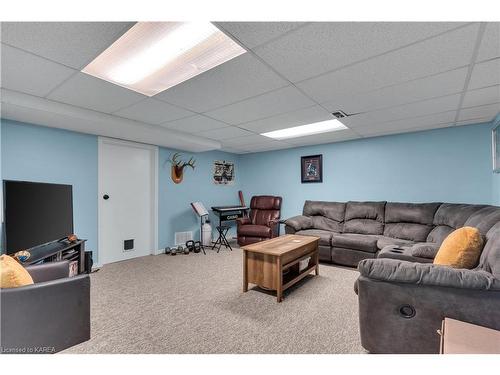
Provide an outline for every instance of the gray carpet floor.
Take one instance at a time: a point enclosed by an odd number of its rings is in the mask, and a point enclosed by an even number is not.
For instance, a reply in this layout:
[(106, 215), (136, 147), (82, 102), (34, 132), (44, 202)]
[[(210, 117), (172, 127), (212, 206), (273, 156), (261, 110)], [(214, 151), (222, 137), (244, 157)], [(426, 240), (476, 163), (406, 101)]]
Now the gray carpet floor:
[(106, 265), (91, 276), (91, 340), (66, 350), (65, 353), (364, 353), (359, 341), (357, 299), (353, 289), (353, 284), (358, 275), (356, 270), (321, 264), (319, 276), (310, 276), (286, 292), (284, 301), (278, 304), (274, 295), (253, 287), (246, 293), (242, 293), (242, 252), (238, 248), (233, 251), (223, 250), (218, 254), (210, 250), (206, 253), (171, 256), (164, 255), (148, 256)]

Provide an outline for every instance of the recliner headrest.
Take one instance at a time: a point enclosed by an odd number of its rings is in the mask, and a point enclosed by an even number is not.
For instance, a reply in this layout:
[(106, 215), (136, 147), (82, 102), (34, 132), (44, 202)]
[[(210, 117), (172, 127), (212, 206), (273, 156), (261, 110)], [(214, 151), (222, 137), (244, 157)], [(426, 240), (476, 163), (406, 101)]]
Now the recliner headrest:
[(251, 200), (250, 207), (251, 209), (272, 210), (280, 210), (281, 207), (282, 197), (262, 195), (264, 196), (253, 196)]

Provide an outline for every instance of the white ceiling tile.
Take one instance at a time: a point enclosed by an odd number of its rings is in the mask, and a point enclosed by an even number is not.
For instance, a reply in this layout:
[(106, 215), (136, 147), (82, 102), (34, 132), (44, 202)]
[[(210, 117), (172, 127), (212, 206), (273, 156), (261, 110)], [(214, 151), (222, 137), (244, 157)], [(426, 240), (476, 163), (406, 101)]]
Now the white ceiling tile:
[(322, 103), (337, 100), (343, 97), (384, 87), (432, 75), (468, 65), (471, 59), (473, 48), (477, 35), (478, 25), (471, 25), (455, 31), (398, 50), (354, 65), (340, 70), (298, 83), (297, 86), (318, 102)]
[(246, 136), (254, 134), (243, 129), (233, 126), (228, 126), (228, 127), (199, 132), (197, 135), (208, 138), (216, 140), (224, 140), (232, 138)]
[(278, 150), (296, 147), (298, 146), (287, 143), (278, 141), (272, 141), (262, 144), (249, 145), (245, 146), (245, 148), (247, 153), (260, 152)]
[(196, 133), (210, 130), (224, 128), (229, 126), (224, 123), (218, 121), (202, 115), (196, 115), (189, 117), (164, 123), (159, 125), (167, 128), (190, 133)]
[(138, 102), (146, 98), (146, 96), (110, 83), (83, 73), (78, 73), (65, 82), (51, 93), (47, 98), (60, 102), (90, 109), (102, 112), (111, 113), (130, 105)]
[(456, 94), (439, 98), (417, 102), (381, 110), (353, 115), (343, 119), (342, 122), (348, 127), (356, 129), (359, 127), (371, 126), (377, 124), (383, 124), (392, 121), (406, 119), (410, 122), (412, 117), (419, 117), (424, 115), (449, 111), (457, 111), (461, 94)]
[(479, 64), (475, 64), (473, 68), (472, 73), (468, 87), (469, 90), (493, 85), (500, 84), (500, 58), (495, 59), (487, 61)]
[(380, 22), (316, 22), (305, 26), (270, 43), (255, 49), (256, 53), (277, 70), (293, 82), (297, 82), (316, 75), (395, 49), (452, 29), (462, 25), (457, 23)]
[(332, 112), (336, 110), (340, 109), (349, 114), (371, 111), (409, 103), (436, 97), (462, 92), (468, 68), (461, 68), (428, 77), (410, 81), (400, 84), (386, 87), (373, 91), (347, 96), (341, 96), (335, 100), (322, 104)]
[(240, 154), (247, 153), (247, 151), (239, 148), (228, 147), (230, 146), (224, 147), (224, 146), (219, 150), (222, 151), (235, 154)]
[(464, 108), (461, 109), (459, 115), (458, 120), (464, 120), (480, 118), (490, 118), (490, 122), (496, 115), (500, 113), (500, 103), (493, 104), (474, 107)]
[(449, 122), (445, 123), (425, 125), (415, 127), (401, 128), (392, 129), (379, 132), (370, 132), (362, 136), (368, 138), (370, 137), (374, 137), (392, 135), (408, 133), (426, 131), (450, 127), (454, 126), (454, 122)]
[(193, 112), (180, 108), (161, 101), (150, 98), (144, 100), (113, 113), (118, 116), (153, 124), (158, 124), (194, 115)]
[(500, 22), (489, 22), (486, 26), (476, 61), (480, 61), (493, 58), (500, 57)]
[(1, 44), (1, 86), (9, 89), (43, 97), (65, 80), (77, 72), (65, 66), (55, 63), (32, 54), (3, 44)]
[(216, 67), (185, 82), (171, 88), (155, 96), (155, 98), (198, 112), (203, 112), (236, 102), (269, 91), (285, 86), (289, 83), (281, 78), (265, 65), (249, 53), (244, 54)]
[(271, 142), (273, 142), (273, 140), (267, 137), (255, 134), (251, 134), (245, 136), (227, 139), (222, 142), (223, 144), (232, 147), (238, 147), (245, 148), (246, 145), (255, 145), (259, 144), (259, 145)]
[(239, 127), (252, 131), (260, 133), (272, 131), (307, 124), (334, 119), (333, 118), (332, 114), (320, 106), (317, 105), (310, 107), (259, 120), (249, 122), (239, 125)]
[(470, 90), (466, 92), (463, 100), (462, 107), (470, 107), (483, 105), (495, 103), (500, 103), (500, 85), (496, 85), (492, 86), (479, 89)]
[(235, 124), (239, 124), (264, 118), (273, 116), (279, 114), (296, 110), (314, 105), (315, 103), (293, 86), (287, 86), (287, 87), (233, 104), (211, 111), (207, 112), (207, 115), (227, 123)]
[(321, 144), (330, 143), (354, 139), (360, 137), (355, 132), (349, 129), (345, 129), (326, 133), (318, 134), (307, 136), (288, 139), (285, 140), (286, 143), (292, 144), (295, 146), (301, 146), (317, 144)]
[(133, 22), (2, 22), (1, 29), (3, 42), (79, 70), (89, 63), (133, 25)]
[(427, 128), (439, 128), (453, 123), (456, 115), (456, 111), (450, 111), (446, 112), (407, 119), (392, 121), (360, 127), (354, 129), (363, 136), (379, 135), (392, 133), (395, 132), (401, 132), (409, 130)]
[(216, 25), (221, 27), (238, 40), (248, 48), (253, 48), (267, 42), (301, 26), (307, 24), (300, 22), (217, 22)]
[(455, 125), (458, 126), (466, 125), (479, 124), (492, 121), (491, 120), (491, 117), (479, 117), (481, 118), (477, 118), (465, 120), (461, 120), (457, 121)]

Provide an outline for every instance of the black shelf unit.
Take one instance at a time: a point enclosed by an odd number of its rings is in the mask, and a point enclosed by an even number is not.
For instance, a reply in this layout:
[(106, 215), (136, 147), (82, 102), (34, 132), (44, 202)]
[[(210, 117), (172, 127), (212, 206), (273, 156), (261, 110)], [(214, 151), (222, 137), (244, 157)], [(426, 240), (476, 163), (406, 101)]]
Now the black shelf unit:
[(91, 271), (85, 269), (85, 240), (80, 239), (74, 242), (64, 241), (66, 240), (54, 242), (36, 247), (29, 250), (31, 254), (30, 258), (22, 264), (26, 265), (65, 260), (74, 261), (78, 261), (78, 274), (85, 273)]

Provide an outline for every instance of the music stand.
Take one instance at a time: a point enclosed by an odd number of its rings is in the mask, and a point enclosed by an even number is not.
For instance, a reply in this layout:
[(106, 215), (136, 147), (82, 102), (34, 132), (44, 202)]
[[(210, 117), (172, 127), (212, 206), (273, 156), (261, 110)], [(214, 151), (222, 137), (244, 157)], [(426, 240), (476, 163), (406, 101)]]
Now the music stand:
[(204, 249), (203, 238), (203, 229), (204, 219), (208, 218), (209, 217), (209, 213), (201, 202), (192, 202), (190, 203), (195, 213), (199, 216), (200, 220), (200, 243), (204, 253), (206, 254)]

